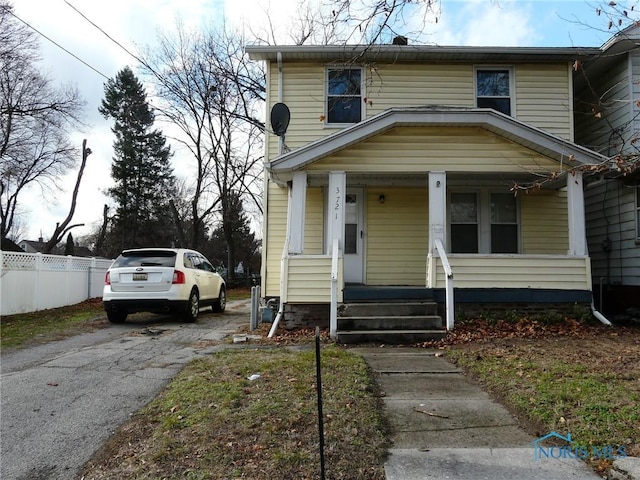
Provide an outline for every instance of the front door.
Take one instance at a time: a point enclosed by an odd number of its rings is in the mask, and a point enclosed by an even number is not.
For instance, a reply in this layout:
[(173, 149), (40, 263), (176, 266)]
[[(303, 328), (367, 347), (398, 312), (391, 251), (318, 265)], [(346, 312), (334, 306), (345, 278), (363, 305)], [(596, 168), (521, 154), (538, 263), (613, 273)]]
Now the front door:
[(345, 283), (363, 283), (364, 257), (364, 227), (363, 223), (364, 213), (364, 190), (361, 188), (348, 188), (345, 199), (345, 223), (344, 254), (344, 279)]

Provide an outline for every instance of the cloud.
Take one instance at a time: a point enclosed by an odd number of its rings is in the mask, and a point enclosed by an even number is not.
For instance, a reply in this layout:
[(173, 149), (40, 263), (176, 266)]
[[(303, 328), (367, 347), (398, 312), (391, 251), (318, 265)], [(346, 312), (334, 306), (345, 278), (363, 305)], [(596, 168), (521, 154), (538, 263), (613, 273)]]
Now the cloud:
[(464, 2), (448, 2), (444, 0), (442, 4), (442, 11), (438, 23), (434, 26), (429, 41), (441, 45), (482, 46), (520, 46), (536, 44), (540, 36), (532, 24), (533, 14), (531, 4), (523, 2), (502, 2), (483, 0), (472, 0)]

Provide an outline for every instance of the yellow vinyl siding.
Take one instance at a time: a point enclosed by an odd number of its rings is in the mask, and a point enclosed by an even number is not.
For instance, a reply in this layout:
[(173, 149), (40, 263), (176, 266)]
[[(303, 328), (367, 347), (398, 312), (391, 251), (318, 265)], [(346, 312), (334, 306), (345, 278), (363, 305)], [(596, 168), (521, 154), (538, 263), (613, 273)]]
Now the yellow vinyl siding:
[(522, 246), (524, 254), (567, 254), (569, 242), (568, 237), (568, 218), (566, 190), (555, 191), (543, 190), (521, 195), (520, 199), (521, 211), (521, 226)]
[(269, 182), (268, 186), (269, 190), (268, 197), (267, 213), (269, 216), (266, 237), (266, 280), (264, 296), (280, 296), (280, 280), (281, 260), (286, 234), (288, 199), (287, 189), (278, 187), (275, 183)]
[(515, 81), (516, 117), (521, 121), (537, 127), (563, 138), (572, 141), (572, 132), (571, 128), (573, 112), (570, 85), (570, 69), (568, 64), (551, 64), (547, 65), (535, 64), (526, 64), (515, 67)]
[[(369, 187), (367, 194), (367, 242), (366, 284), (371, 285), (407, 285), (424, 286), (428, 245), (428, 193), (426, 188), (410, 187)], [(385, 202), (381, 204), (378, 199), (381, 194), (385, 195)]]
[(436, 64), (426, 65), (404, 64), (391, 64), (389, 65), (376, 65), (374, 69), (367, 69), (368, 80), (366, 91), (367, 104), (366, 108), (367, 118), (376, 115), (387, 109), (395, 107), (409, 107), (431, 105), (441, 105), (461, 107), (475, 107), (473, 65), (454, 65)]
[(315, 255), (323, 253), (323, 236), (324, 232), (323, 223), (324, 216), (323, 211), (324, 203), (323, 198), (323, 190), (319, 187), (307, 188), (305, 212), (305, 222), (304, 255)]
[[(369, 66), (363, 69), (365, 77), (363, 94), (366, 104), (363, 108), (363, 118), (368, 118), (390, 108), (399, 107), (432, 105), (475, 108), (474, 65), (454, 64), (407, 64), (399, 63)], [(567, 64), (514, 64), (513, 69), (515, 82), (515, 116), (520, 120), (566, 139), (572, 140), (572, 109), (570, 105), (571, 88), (570, 69)], [(286, 144), (291, 149), (296, 149), (318, 139), (331, 134), (344, 127), (325, 125), (325, 65), (311, 62), (284, 62), (282, 66), (283, 90), (283, 102), (287, 104), (291, 112), (291, 120), (286, 137)], [(278, 86), (279, 80), (277, 64), (271, 63), (268, 70), (269, 86), (268, 95), (269, 101), (268, 108), (278, 101)], [(268, 160), (274, 159), (278, 153), (278, 136), (267, 133), (267, 146)]]
[[(312, 63), (284, 63), (283, 65), (283, 101), (289, 108), (291, 115), (290, 123), (286, 133), (286, 144), (289, 149), (296, 149), (312, 141), (334, 132), (334, 129), (326, 129), (323, 122), (325, 94), (325, 65)], [(274, 65), (270, 70), (270, 89), (269, 93), (273, 103), (278, 102), (278, 67)], [(268, 134), (268, 151), (269, 159), (275, 158), (278, 153), (279, 136)]]
[[(580, 290), (591, 290), (589, 257), (538, 256), (518, 256), (504, 255), (478, 256), (451, 254), (449, 260), (454, 277), (454, 288), (516, 288)], [(437, 266), (435, 280), (437, 288), (444, 288), (444, 274), (440, 261), (436, 260)]]
[[(287, 261), (288, 269), (286, 302), (291, 303), (325, 303), (330, 302), (331, 296), (331, 266), (332, 260), (331, 256), (292, 256)], [(342, 275), (338, 280), (338, 301), (342, 301)], [(339, 260), (338, 271), (342, 272), (342, 260)]]
[(558, 170), (558, 163), (552, 160), (480, 128), (464, 127), (398, 127), (312, 164), (307, 169), (312, 171), (346, 170), (352, 172), (425, 172), (441, 170), (451, 172), (522, 173)]

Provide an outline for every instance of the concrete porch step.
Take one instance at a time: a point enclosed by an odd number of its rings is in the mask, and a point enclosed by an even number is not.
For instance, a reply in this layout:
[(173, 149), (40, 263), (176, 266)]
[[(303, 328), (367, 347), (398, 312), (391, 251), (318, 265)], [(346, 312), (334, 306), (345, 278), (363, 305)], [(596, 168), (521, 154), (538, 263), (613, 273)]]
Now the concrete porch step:
[(337, 335), (337, 342), (345, 344), (387, 343), (390, 344), (409, 344), (442, 339), (446, 335), (446, 331), (442, 329), (430, 329), (410, 330), (402, 329), (400, 330), (338, 330)]
[(391, 302), (434, 301), (433, 289), (423, 287), (409, 286), (381, 286), (359, 285), (345, 285), (343, 292), (343, 299), (345, 303), (368, 302)]
[(390, 316), (384, 315), (378, 315), (374, 316), (360, 316), (338, 317), (338, 330), (406, 330), (441, 329), (444, 327), (442, 318), (437, 315), (394, 315)]

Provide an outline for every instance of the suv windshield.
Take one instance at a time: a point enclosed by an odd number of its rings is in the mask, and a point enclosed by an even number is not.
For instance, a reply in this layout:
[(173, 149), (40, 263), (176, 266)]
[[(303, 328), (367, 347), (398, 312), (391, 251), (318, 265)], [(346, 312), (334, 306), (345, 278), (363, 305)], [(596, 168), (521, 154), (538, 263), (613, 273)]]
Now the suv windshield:
[(113, 263), (112, 268), (121, 267), (154, 266), (175, 267), (176, 252), (168, 251), (156, 251), (150, 250), (148, 251), (139, 251), (123, 252)]

